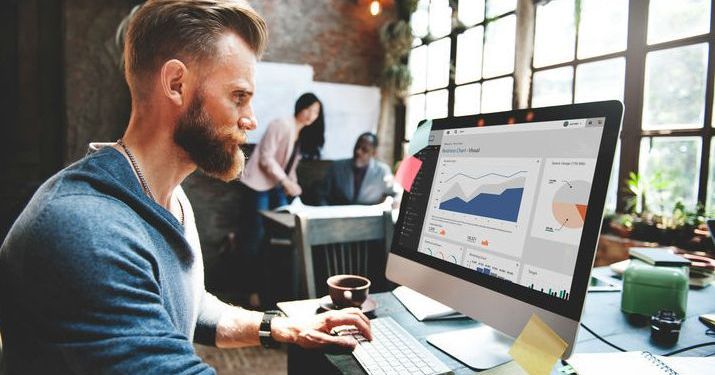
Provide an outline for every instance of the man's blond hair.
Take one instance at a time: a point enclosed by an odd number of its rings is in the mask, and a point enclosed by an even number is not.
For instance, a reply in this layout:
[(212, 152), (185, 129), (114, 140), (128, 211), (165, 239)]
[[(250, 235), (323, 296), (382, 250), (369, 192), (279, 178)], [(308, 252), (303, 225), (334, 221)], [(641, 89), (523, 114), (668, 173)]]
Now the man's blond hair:
[(265, 20), (243, 0), (149, 0), (132, 15), (128, 25), (124, 46), (124, 64), (127, 81), (134, 94), (141, 90), (141, 81), (156, 73), (164, 62), (174, 58), (181, 60), (187, 63), (201, 62), (216, 55), (216, 41), (225, 32), (236, 32), (259, 58), (266, 48), (267, 38), (267, 30)]

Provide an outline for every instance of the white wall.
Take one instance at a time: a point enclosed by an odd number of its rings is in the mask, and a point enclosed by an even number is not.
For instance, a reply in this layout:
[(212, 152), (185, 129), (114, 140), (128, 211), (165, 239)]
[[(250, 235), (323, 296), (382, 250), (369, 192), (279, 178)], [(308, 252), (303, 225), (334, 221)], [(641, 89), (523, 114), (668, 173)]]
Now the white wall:
[(258, 123), (258, 129), (249, 133), (249, 142), (257, 143), (265, 131), (267, 124), (275, 118), (292, 116), (296, 99), (304, 92), (312, 92), (320, 99), (324, 106), (326, 141), (323, 151), (323, 159), (339, 159), (351, 157), (353, 147), (358, 135), (366, 131), (376, 132), (380, 110), (380, 90), (376, 87), (320, 82), (313, 81), (313, 68), (307, 65), (262, 62), (257, 65), (256, 76), (256, 91), (253, 101), (253, 107)]

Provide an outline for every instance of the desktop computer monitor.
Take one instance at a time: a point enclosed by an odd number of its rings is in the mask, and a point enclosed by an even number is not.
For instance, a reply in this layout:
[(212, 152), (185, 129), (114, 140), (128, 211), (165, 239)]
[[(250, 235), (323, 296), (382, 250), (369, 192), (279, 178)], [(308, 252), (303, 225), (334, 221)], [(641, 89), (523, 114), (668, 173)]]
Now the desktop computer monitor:
[(534, 313), (568, 343), (564, 358), (568, 357), (573, 349), (601, 227), (604, 204), (623, 112), (622, 104), (616, 100), (433, 120), (428, 146), (414, 155), (423, 162), (409, 192), (404, 194), (386, 267), (387, 278), (441, 302), (503, 333), (499, 334), (488, 327), (429, 341), (473, 368), (488, 368), (508, 359), (509, 336), (516, 337)]

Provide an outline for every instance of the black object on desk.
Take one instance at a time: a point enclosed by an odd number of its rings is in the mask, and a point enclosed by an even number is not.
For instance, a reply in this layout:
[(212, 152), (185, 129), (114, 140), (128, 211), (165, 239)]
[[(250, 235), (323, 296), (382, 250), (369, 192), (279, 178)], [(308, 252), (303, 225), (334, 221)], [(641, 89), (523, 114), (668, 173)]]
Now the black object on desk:
[[(634, 326), (628, 323), (626, 316), (620, 312), (620, 293), (588, 293), (581, 322), (608, 340), (628, 350), (639, 351), (648, 351), (656, 355), (712, 340), (705, 332), (707, 328), (696, 318), (700, 315), (715, 310), (715, 287), (701, 289), (690, 289), (688, 314), (682, 325), (680, 338), (675, 346), (667, 347), (660, 346), (650, 340), (650, 328), (646, 326)], [(422, 322), (417, 321), (390, 292), (370, 295), (379, 303), (375, 316), (390, 316), (396, 321), (457, 374), (473, 374), (474, 371), (427, 343), (425, 337), (432, 334), (454, 330), (478, 327), (481, 323), (468, 319), (457, 319)], [(290, 346), (288, 352), (288, 374), (320, 373), (320, 374), (366, 374), (351, 353), (329, 353)], [(574, 352), (583, 353), (613, 352), (613, 349), (586, 331), (580, 329)], [(301, 304), (300, 309), (307, 314), (314, 314), (318, 306), (317, 300), (294, 301), (289, 304)], [(689, 351), (683, 355), (692, 356), (707, 356), (715, 353), (714, 347), (704, 347)], [(611, 271), (606, 267), (600, 267), (592, 271), (603, 278), (610, 278)], [(551, 374), (558, 374), (555, 369)]]

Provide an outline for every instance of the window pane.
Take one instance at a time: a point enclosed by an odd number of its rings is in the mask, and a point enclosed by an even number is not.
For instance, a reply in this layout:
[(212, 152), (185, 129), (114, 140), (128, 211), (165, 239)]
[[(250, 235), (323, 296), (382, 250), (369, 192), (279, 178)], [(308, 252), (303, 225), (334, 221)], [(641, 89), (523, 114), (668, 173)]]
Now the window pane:
[(458, 36), (457, 46), (456, 71), (455, 82), (458, 84), (479, 80), (481, 78), (482, 58), (483, 26), (478, 26), (464, 32)]
[(484, 56), (483, 77), (491, 77), (512, 73), (514, 69), (515, 34), (516, 24), (516, 16), (511, 15), (488, 24), (486, 28), (486, 37), (484, 49)]
[(471, 26), (481, 22), (484, 20), (485, 4), (484, 0), (470, 0), (468, 1), (460, 1), (458, 7), (458, 18), (460, 22), (467, 26)]
[(429, 27), (430, 33), (433, 38), (439, 38), (447, 35), (451, 33), (451, 20), (452, 10), (447, 0), (433, 0), (429, 7)]
[(415, 37), (422, 38), (428, 36), (429, 14), (429, 0), (420, 0), (417, 8), (411, 16), (410, 23), (412, 28), (412, 32)]
[(625, 58), (617, 58), (590, 63), (582, 64), (576, 67), (575, 103), (579, 103), (604, 100), (619, 100), (623, 101), (625, 77)]
[(715, 191), (712, 189), (715, 189), (715, 139), (711, 139), (711, 144), (709, 166), (709, 179), (707, 187), (707, 197), (706, 208), (708, 215), (712, 217), (712, 214), (715, 210)]
[(422, 92), (426, 91), (427, 67), (427, 46), (421, 46), (411, 50), (409, 58), (409, 68), (412, 78), (412, 82), (410, 88), (410, 93)]
[(639, 167), (641, 176), (650, 187), (646, 194), (646, 202), (648, 210), (658, 214), (670, 214), (676, 202), (681, 199), (687, 208), (695, 208), (698, 190), (701, 142), (699, 137), (659, 137), (655, 138), (644, 138), (641, 142)]
[(627, 43), (628, 0), (612, 0), (608, 1), (598, 0), (582, 0), (580, 21), (579, 26), (578, 57), (581, 59), (625, 50)]
[(481, 85), (477, 82), (476, 84), (472, 84), (456, 87), (455, 92), (455, 101), (454, 116), (461, 116), (474, 114), (478, 114), (480, 110), (481, 92)]
[(540, 67), (573, 60), (574, 56), (575, 43), (574, 0), (555, 0), (545, 5), (538, 5), (536, 12), (536, 20), (533, 65), (536, 67)]
[(451, 47), (450, 38), (445, 38), (440, 40), (433, 42), (428, 45), (428, 61), (427, 65), (429, 73), (427, 79), (427, 88), (430, 90), (446, 87), (449, 83), (450, 63), (450, 51)]
[(643, 129), (686, 128), (703, 127), (707, 58), (708, 58), (707, 43), (647, 53), (646, 62), (644, 96)]
[(426, 118), (434, 119), (447, 117), (448, 113), (448, 92), (445, 88), (445, 90), (440, 90), (426, 93)]
[(426, 118), (425, 115), (425, 96), (426, 95), (422, 94), (407, 97), (406, 112), (406, 118), (405, 139), (409, 139), (412, 135), (416, 129), (419, 122), (420, 121)]
[(483, 82), (482, 95), (482, 103), (481, 107), (482, 113), (486, 113), (504, 111), (512, 109), (513, 77), (507, 77), (499, 79), (487, 81)]
[[(506, 13), (515, 10), (516, 6), (516, 0), (487, 0), (487, 17), (492, 18)], [(473, 0), (466, 0), (469, 1)]]
[(605, 205), (605, 211), (608, 213), (614, 213), (616, 210), (618, 199), (618, 192), (620, 185), (618, 180), (619, 176), (620, 154), (620, 138), (617, 142), (615, 154), (608, 187)]
[(710, 0), (650, 0), (648, 20), (648, 44), (652, 44), (708, 33), (710, 28)]
[(532, 107), (542, 107), (554, 105), (570, 104), (572, 99), (572, 89), (573, 67), (566, 67), (536, 72), (533, 77), (533, 86)]

